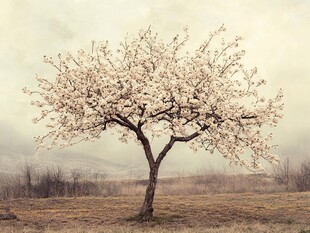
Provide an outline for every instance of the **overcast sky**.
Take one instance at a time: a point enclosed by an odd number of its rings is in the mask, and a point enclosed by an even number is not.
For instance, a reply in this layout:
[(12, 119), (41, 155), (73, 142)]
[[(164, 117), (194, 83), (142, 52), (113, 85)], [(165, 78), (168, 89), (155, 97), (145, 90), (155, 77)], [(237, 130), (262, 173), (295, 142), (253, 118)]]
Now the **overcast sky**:
[[(310, 157), (310, 125), (309, 121), (310, 101), (310, 0), (236, 0), (232, 1), (220, 0), (207, 1), (199, 0), (110, 0), (50, 0), (0, 0), (0, 104), (0, 158), (9, 155), (8, 150), (30, 156), (34, 153), (32, 138), (45, 132), (44, 127), (30, 123), (36, 111), (29, 103), (30, 99), (20, 91), (25, 86), (36, 87), (35, 74), (51, 77), (51, 68), (42, 62), (43, 55), (55, 56), (60, 52), (70, 51), (74, 52), (80, 48), (90, 49), (91, 40), (109, 40), (114, 47), (123, 39), (126, 33), (135, 34), (142, 28), (146, 29), (151, 24), (163, 39), (168, 41), (181, 31), (184, 25), (189, 25), (190, 44), (193, 48), (207, 38), (209, 31), (214, 30), (224, 23), (227, 29), (226, 37), (240, 35), (244, 37), (242, 47), (246, 49), (245, 63), (249, 67), (258, 67), (260, 77), (266, 79), (268, 84), (264, 91), (267, 96), (274, 96), (279, 88), (283, 88), (285, 105), (284, 118), (276, 129), (272, 129), (275, 133), (274, 143), (280, 146), (276, 152), (283, 158), (289, 156), (296, 158)], [(70, 149), (80, 152), (118, 162), (146, 165), (142, 150), (133, 144), (124, 145), (117, 141), (117, 137), (105, 133), (103, 138), (95, 143), (83, 143)], [(210, 155), (203, 151), (195, 154), (184, 146), (178, 146), (171, 151), (166, 160), (166, 169), (198, 169), (216, 164), (220, 166), (229, 162), (214, 155)]]

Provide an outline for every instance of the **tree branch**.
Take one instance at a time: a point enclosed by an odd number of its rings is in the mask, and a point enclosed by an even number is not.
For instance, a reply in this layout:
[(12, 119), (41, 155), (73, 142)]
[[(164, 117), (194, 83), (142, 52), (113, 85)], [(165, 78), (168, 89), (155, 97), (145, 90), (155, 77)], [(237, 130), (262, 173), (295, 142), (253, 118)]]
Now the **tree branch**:
[(166, 113), (172, 110), (174, 107), (173, 103), (172, 102), (172, 106), (157, 113), (153, 114), (152, 114), (148, 117), (152, 117), (153, 118), (165, 113)]
[[(187, 142), (195, 138), (200, 135), (200, 132), (196, 132), (188, 136), (180, 137), (174, 137), (175, 142), (176, 141), (183, 142)], [(204, 125), (200, 130), (200, 131), (204, 131), (210, 127), (206, 125)]]
[(241, 119), (254, 119), (258, 117), (254, 115), (253, 115), (251, 116), (241, 116)]
[(121, 116), (120, 114), (116, 114), (116, 116), (122, 120), (127, 126), (129, 128), (135, 132), (139, 131), (138, 130), (137, 126), (136, 126), (129, 120), (125, 117)]
[(142, 144), (145, 152), (146, 157), (148, 161), (150, 169), (154, 168), (155, 164), (155, 162), (151, 148), (150, 143), (148, 139), (144, 134), (141, 129), (140, 127), (136, 132), (137, 138)]
[(160, 153), (156, 160), (156, 165), (159, 166), (161, 162), (166, 155), (169, 150), (171, 149), (174, 144), (176, 140), (175, 141), (175, 137), (171, 136), (169, 141), (164, 148)]

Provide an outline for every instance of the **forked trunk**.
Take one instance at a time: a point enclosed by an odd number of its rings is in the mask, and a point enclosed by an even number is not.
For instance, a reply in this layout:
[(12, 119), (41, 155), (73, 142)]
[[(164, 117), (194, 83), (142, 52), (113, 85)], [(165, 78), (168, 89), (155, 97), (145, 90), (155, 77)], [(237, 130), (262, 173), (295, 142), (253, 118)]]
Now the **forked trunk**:
[(172, 147), (175, 141), (176, 141), (174, 137), (171, 136), (171, 137), (169, 142), (159, 154), (155, 161), (153, 155), (149, 141), (146, 136), (145, 136), (141, 130), (141, 128), (139, 128), (137, 132), (137, 136), (138, 140), (142, 143), (146, 158), (147, 158), (149, 165), (150, 170), (149, 177), (149, 183), (147, 187), (144, 201), (142, 206), (138, 215), (138, 219), (141, 221), (146, 221), (150, 220), (153, 216), (153, 203), (157, 181), (159, 167), (163, 159), (166, 155), (167, 153)]
[(149, 178), (149, 183), (147, 187), (146, 192), (145, 198), (143, 204), (141, 208), (138, 216), (141, 221), (146, 221), (150, 220), (153, 216), (153, 203), (156, 185), (157, 183), (158, 170), (159, 166), (155, 165), (150, 169)]

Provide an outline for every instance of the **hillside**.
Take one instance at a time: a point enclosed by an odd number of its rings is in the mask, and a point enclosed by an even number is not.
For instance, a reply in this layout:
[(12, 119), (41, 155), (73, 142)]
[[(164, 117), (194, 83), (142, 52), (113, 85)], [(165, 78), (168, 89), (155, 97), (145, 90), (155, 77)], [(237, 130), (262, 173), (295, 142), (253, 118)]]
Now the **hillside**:
[(70, 151), (64, 151), (60, 150), (58, 151), (48, 152), (44, 154), (37, 156), (26, 156), (21, 153), (9, 151), (1, 153), (0, 160), (0, 173), (14, 173), (22, 168), (26, 163), (35, 165), (36, 169), (45, 169), (49, 167), (55, 167), (59, 166), (63, 169), (68, 172), (72, 170), (78, 170), (83, 172), (92, 173), (103, 173), (109, 176), (109, 177), (118, 178), (128, 177), (134, 168), (129, 167), (100, 158), (95, 158), (82, 153), (70, 153)]

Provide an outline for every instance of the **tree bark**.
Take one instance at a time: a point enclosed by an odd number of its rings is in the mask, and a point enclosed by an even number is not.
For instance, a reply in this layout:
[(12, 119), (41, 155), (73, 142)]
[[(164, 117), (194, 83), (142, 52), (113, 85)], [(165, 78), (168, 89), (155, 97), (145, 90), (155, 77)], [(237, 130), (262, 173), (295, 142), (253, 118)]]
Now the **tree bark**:
[[(175, 142), (179, 141), (182, 142), (186, 142), (191, 140), (200, 134), (196, 132), (186, 137), (179, 137), (171, 136), (169, 141), (160, 153), (155, 162), (149, 141), (142, 131), (140, 126), (136, 132), (138, 140), (142, 143), (145, 154), (148, 161), (150, 170), (149, 177), (149, 183), (147, 187), (146, 192), (145, 198), (142, 206), (138, 215), (138, 219), (141, 221), (149, 221), (153, 216), (153, 203), (157, 181), (159, 167), (162, 161), (168, 152), (173, 146)], [(204, 130), (208, 128), (207, 126), (204, 126), (200, 129)]]
[(155, 192), (157, 181), (159, 166), (169, 150), (170, 150), (175, 142), (175, 137), (171, 136), (170, 140), (159, 154), (155, 162), (152, 152), (151, 147), (148, 140), (142, 132), (143, 131), (138, 131), (140, 132), (137, 132), (138, 139), (142, 142), (146, 157), (148, 161), (150, 170), (149, 175), (149, 183), (147, 187), (144, 201), (142, 206), (138, 215), (138, 219), (141, 221), (149, 221), (153, 216), (153, 203)]
[(153, 203), (157, 181), (158, 172), (159, 166), (156, 164), (153, 165), (155, 166), (150, 167), (149, 178), (149, 183), (146, 190), (145, 198), (143, 204), (141, 208), (138, 216), (140, 221), (146, 221), (150, 220), (153, 216)]

